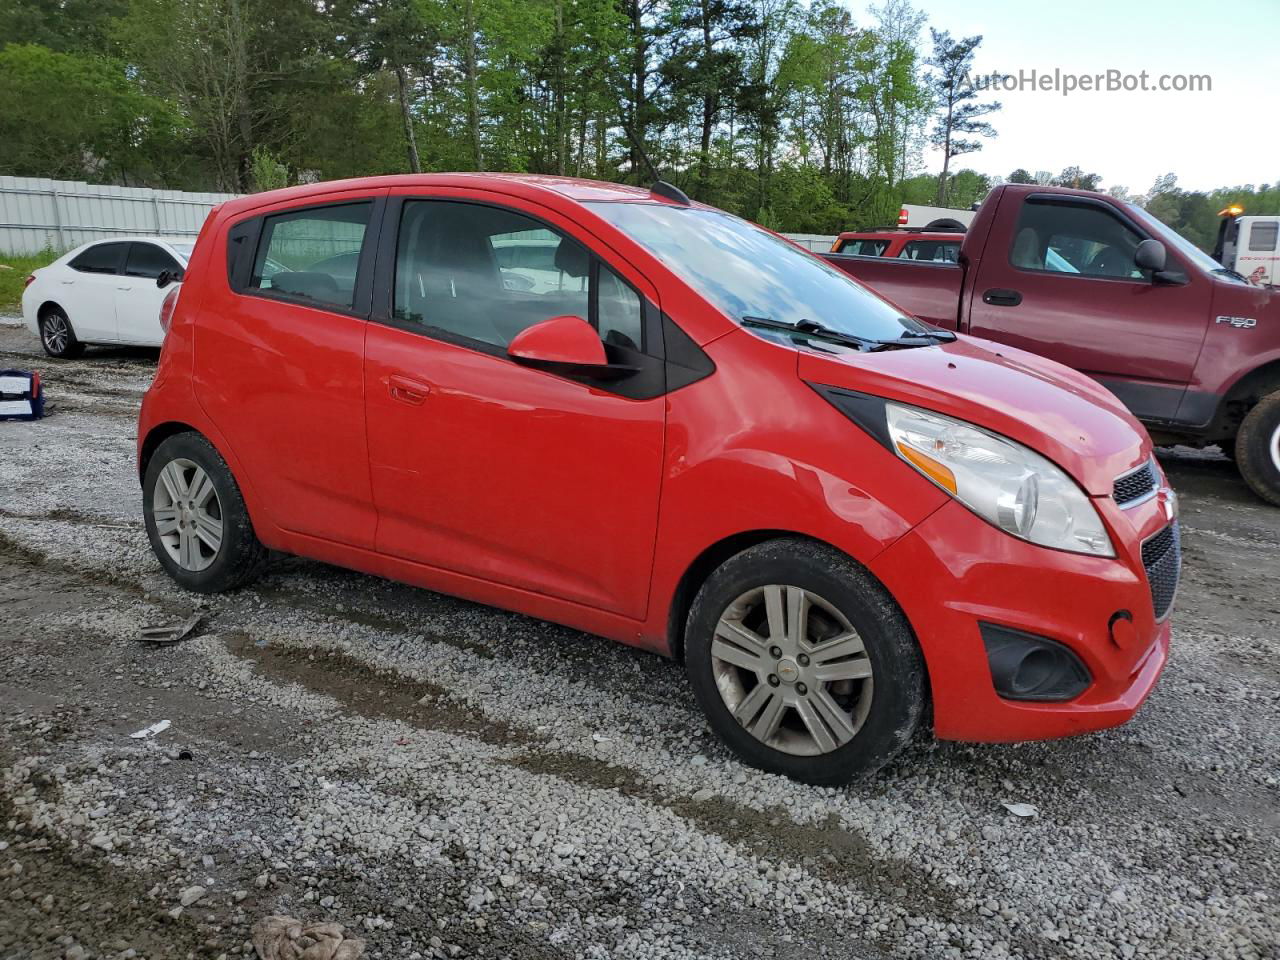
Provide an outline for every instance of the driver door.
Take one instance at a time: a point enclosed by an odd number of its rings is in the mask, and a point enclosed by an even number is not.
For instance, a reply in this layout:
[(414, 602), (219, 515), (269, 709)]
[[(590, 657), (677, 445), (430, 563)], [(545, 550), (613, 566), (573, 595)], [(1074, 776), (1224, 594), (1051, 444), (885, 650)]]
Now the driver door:
[[(378, 515), (377, 551), (493, 584), (639, 619), (646, 613), (657, 522), (665, 423), (660, 327), (655, 290), (625, 264), (607, 263), (554, 214), (533, 204), (464, 201), (408, 196), (391, 202), (379, 255), (378, 297), (365, 345), (366, 408), (371, 482)], [(536, 323), (565, 314), (581, 316), (601, 333), (610, 362), (636, 367), (636, 372), (619, 380), (601, 381), (524, 366), (507, 357), (506, 346), (518, 332)]]
[(183, 269), (170, 254), (155, 244), (142, 241), (132, 241), (129, 246), (122, 276), (116, 278), (115, 310), (118, 339), (124, 343), (159, 347), (163, 343), (164, 335), (159, 322), (159, 312), (164, 299), (171, 289), (158, 287), (157, 280), (162, 271), (174, 272)]
[(1204, 336), (1211, 290), (1205, 277), (1181, 263), (1175, 250), (1168, 250), (1168, 270), (1181, 278), (1175, 283), (1154, 282), (1134, 265), (1133, 252), (1147, 233), (1104, 201), (1059, 194), (1030, 194), (1015, 215), (998, 217), (971, 290), (970, 333), (1051, 358), (1092, 376), (1113, 391), (1139, 418), (1152, 421), (1173, 420), (1193, 372)]

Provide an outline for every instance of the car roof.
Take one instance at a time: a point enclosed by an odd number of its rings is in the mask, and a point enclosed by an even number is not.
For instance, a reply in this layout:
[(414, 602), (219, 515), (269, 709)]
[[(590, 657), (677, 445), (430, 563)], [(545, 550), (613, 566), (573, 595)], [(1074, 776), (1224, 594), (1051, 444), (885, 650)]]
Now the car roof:
[(905, 238), (907, 240), (948, 241), (953, 240), (959, 242), (963, 241), (965, 234), (958, 231), (926, 231), (911, 229), (907, 230), (897, 229), (887, 229), (883, 230), (855, 231), (840, 233), (837, 240)]
[(350, 191), (408, 187), (455, 187), (493, 190), (532, 199), (551, 194), (576, 202), (595, 201), (668, 202), (653, 195), (648, 188), (610, 182), (552, 175), (478, 172), (458, 172), (454, 173), (405, 174), (346, 179), (296, 186), (241, 197), (225, 202), (222, 207), (223, 214), (235, 214), (271, 204)]
[(115, 243), (136, 241), (140, 242), (163, 243), (169, 245), (178, 244), (193, 245), (196, 238), (192, 236), (181, 236), (139, 235), (128, 235), (130, 236), (107, 237), (85, 243), (84, 247), (92, 246), (107, 243)]

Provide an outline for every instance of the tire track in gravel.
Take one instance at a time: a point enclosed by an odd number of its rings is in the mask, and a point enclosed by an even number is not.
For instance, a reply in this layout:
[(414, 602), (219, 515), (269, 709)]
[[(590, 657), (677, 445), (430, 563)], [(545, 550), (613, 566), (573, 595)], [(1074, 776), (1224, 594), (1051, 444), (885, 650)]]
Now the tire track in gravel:
[(921, 875), (916, 865), (877, 856), (864, 839), (844, 829), (834, 816), (819, 825), (795, 824), (785, 810), (756, 811), (713, 798), (698, 800), (674, 798), (653, 788), (640, 773), (605, 761), (547, 750), (541, 738), (458, 704), (445, 689), (421, 680), (408, 680), (389, 668), (379, 670), (341, 651), (259, 645), (248, 633), (238, 632), (225, 638), (228, 651), (252, 662), (270, 678), (297, 684), (315, 693), (333, 698), (349, 711), (371, 719), (392, 719), (426, 730), (457, 731), (495, 746), (524, 747), (518, 756), (500, 762), (537, 774), (551, 776), (588, 788), (608, 790), (667, 809), (731, 844), (744, 843), (759, 856), (781, 862), (796, 861), (827, 881), (856, 885), (882, 898), (896, 888), (909, 887), (921, 892), (929, 914), (944, 920), (955, 920), (958, 913), (953, 892)]

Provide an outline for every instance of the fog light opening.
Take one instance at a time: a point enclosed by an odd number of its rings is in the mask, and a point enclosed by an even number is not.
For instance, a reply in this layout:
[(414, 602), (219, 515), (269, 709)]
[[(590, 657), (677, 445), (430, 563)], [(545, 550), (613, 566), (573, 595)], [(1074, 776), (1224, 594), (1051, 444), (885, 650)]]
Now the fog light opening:
[(1005, 699), (1033, 701), (1067, 701), (1079, 696), (1091, 683), (1091, 675), (1077, 655), (1063, 644), (1048, 638), (993, 624), (981, 623), (980, 628), (996, 693)]

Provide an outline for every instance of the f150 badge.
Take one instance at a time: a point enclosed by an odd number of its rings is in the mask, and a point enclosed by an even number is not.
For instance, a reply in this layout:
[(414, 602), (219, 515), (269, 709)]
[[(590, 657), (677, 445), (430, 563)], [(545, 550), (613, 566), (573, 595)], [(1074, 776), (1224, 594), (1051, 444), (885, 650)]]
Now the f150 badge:
[(1257, 323), (1256, 318), (1224, 316), (1218, 316), (1215, 323), (1222, 324), (1229, 324), (1233, 327), (1239, 329), (1244, 329), (1256, 327)]

